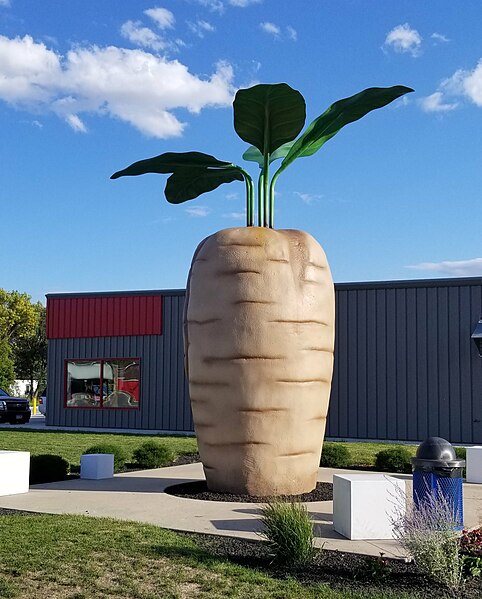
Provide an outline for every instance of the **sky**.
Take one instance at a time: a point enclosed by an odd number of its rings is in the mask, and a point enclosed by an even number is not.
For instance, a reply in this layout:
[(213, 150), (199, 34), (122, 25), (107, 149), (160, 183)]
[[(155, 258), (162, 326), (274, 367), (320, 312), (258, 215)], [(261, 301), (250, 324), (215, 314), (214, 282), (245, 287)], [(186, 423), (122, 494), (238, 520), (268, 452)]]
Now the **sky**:
[(325, 248), (335, 282), (474, 276), (482, 276), (481, 219), (482, 181), (482, 9), (481, 1), (413, 0), (125, 0), (0, 0), (0, 288), (26, 292), (36, 301), (45, 301), (45, 293), (62, 292), (184, 288), (192, 256), (200, 240), (220, 229), (245, 225), (244, 185), (237, 181), (181, 205), (170, 205), (163, 196), (166, 176), (153, 174), (109, 180), (110, 175), (135, 161), (167, 152), (201, 151), (241, 165), (255, 177), (259, 167), (240, 158), (248, 146), (234, 132), (232, 102), (237, 89), (261, 83), (285, 82), (302, 93), (307, 103), (307, 125), (333, 102), (373, 86), (406, 85), (416, 91), (344, 128), (313, 156), (296, 161), (279, 177), (275, 206), (275, 228), (305, 229)]

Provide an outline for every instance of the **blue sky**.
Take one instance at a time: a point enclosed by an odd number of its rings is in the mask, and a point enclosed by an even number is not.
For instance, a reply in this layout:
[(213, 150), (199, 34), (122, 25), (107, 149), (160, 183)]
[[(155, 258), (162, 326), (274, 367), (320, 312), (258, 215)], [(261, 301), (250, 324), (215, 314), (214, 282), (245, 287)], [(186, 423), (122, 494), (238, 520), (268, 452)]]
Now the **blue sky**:
[[(0, 220), (3, 240), (0, 251), (0, 287), (21, 290), (42, 301), (46, 292), (170, 288), (184, 288), (191, 257), (200, 240), (219, 229), (244, 225), (244, 184), (233, 183), (185, 204), (174, 206), (164, 201), (165, 176), (153, 175), (109, 181), (110, 174), (137, 160), (169, 151), (199, 150), (239, 164), (246, 146), (233, 131), (231, 103), (236, 89), (258, 83), (286, 82), (302, 92), (307, 102), (307, 124), (334, 102), (369, 87), (401, 84), (414, 88), (415, 92), (345, 128), (312, 157), (297, 161), (278, 179), (275, 218), (275, 228), (295, 228), (309, 231), (324, 247), (336, 282), (482, 275), (481, 225), (482, 167), (482, 5), (479, 1), (405, 0), (166, 0), (159, 2), (119, 0), (0, 0)], [(258, 167), (244, 163), (254, 176)]]

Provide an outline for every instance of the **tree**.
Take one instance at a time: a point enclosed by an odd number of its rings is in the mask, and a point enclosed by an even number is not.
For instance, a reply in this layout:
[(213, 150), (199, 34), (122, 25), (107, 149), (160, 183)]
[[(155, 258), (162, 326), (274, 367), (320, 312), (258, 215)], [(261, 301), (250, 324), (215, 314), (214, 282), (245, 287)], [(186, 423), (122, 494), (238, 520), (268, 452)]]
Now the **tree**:
[(16, 378), (23, 378), (31, 381), (31, 395), (33, 390), (33, 381), (38, 379), (39, 385), (44, 385), (46, 377), (47, 345), (45, 328), (46, 310), (40, 303), (32, 304), (29, 294), (0, 289), (0, 387), (10, 387)]
[[(46, 317), (46, 309), (42, 304), (38, 303), (33, 305), (36, 316), (36, 324), (30, 334), (21, 337), (16, 344), (14, 350), (15, 371), (18, 378), (30, 380), (30, 397), (37, 395), (46, 386), (47, 356)], [(34, 381), (38, 382), (34, 394)]]
[(0, 338), (0, 388), (8, 392), (15, 379), (14, 362), (13, 363), (11, 348), (6, 338)]

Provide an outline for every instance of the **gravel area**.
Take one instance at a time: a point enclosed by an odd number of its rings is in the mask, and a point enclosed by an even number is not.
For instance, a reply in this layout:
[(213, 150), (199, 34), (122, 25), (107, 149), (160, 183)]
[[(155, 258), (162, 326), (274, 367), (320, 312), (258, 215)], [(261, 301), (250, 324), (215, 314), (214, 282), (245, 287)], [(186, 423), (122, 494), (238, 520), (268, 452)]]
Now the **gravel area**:
[[(265, 503), (271, 499), (268, 497), (261, 497), (239, 494), (223, 493), (210, 491), (207, 487), (206, 481), (198, 481), (178, 484), (166, 488), (165, 491), (168, 494), (185, 498), (209, 501), (233, 502), (256, 503)], [(303, 502), (329, 501), (333, 499), (332, 487), (332, 483), (318, 482), (316, 488), (311, 492), (298, 495), (286, 496), (282, 496), (281, 499), (288, 500), (297, 500)]]

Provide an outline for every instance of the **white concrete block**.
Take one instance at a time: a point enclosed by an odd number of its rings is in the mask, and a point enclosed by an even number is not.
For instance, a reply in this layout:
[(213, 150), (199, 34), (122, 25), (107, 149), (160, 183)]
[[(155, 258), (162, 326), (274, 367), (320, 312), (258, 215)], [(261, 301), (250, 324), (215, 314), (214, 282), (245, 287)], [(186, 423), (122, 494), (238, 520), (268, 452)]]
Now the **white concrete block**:
[(30, 453), (22, 451), (6, 451), (0, 450), (0, 496), (10, 495), (23, 493), (27, 493), (29, 489)]
[(96, 480), (101, 479), (112, 478), (114, 474), (114, 454), (83, 454), (81, 457), (81, 462), (80, 477), (83, 479), (91, 479)]
[(482, 483), (482, 446), (475, 446), (471, 447), (466, 447), (466, 482), (475, 483)]
[(405, 511), (405, 481), (383, 474), (365, 473), (367, 474), (346, 474), (333, 476), (333, 522), (335, 531), (352, 540), (387, 539), (394, 539), (392, 521)]

